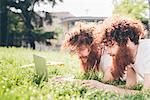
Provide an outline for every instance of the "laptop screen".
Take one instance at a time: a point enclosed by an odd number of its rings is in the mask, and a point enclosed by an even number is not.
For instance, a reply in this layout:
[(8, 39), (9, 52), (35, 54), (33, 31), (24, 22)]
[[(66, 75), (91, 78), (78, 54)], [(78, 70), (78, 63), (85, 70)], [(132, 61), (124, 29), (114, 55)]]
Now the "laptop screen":
[(44, 57), (37, 55), (33, 55), (35, 66), (36, 73), (39, 77), (40, 78), (42, 79), (40, 80), (46, 80), (47, 82), (48, 78), (48, 72), (46, 64), (46, 59)]

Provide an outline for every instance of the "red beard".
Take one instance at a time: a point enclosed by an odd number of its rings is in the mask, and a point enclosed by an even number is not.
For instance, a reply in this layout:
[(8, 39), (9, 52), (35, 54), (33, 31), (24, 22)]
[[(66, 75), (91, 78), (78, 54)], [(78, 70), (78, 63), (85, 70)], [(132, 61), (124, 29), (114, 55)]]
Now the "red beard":
[(121, 46), (120, 48), (119, 46), (119, 49), (117, 53), (113, 58), (113, 66), (111, 70), (112, 75), (114, 78), (115, 79), (119, 79), (117, 78), (123, 77), (125, 70), (128, 64), (129, 65), (132, 63), (134, 63), (133, 56), (129, 48), (125, 46)]

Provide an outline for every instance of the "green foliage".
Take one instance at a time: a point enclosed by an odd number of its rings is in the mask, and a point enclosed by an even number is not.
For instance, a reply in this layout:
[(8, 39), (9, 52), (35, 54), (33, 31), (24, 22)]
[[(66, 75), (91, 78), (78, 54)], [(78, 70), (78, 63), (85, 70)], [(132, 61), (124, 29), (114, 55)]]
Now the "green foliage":
[[(40, 3), (44, 2), (45, 4), (46, 2), (52, 5), (50, 6), (53, 7), (59, 2), (61, 2), (64, 0), (57, 0), (59, 1), (53, 0), (21, 0), (0, 0), (0, 3), (2, 7), (0, 7), (0, 21), (0, 25), (3, 25), (3, 28), (0, 28), (0, 37), (1, 35), (0, 41), (0, 45), (7, 46), (14, 45), (12, 42), (12, 44), (8, 42), (9, 38), (18, 38), (17, 36), (15, 37), (14, 34), (11, 34), (11, 36), (9, 36), (8, 32), (13, 33), (11, 32), (18, 33), (26, 33), (26, 40), (29, 41), (30, 45), (33, 49), (35, 49), (34, 38), (31, 33), (35, 26), (34, 27), (33, 23), (39, 24), (36, 26), (42, 27), (43, 23), (40, 16), (34, 12), (34, 5)], [(44, 19), (47, 20), (48, 23), (52, 23), (52, 19), (51, 16), (46, 16), (48, 17)], [(21, 35), (19, 38), (21, 38), (21, 36), (23, 37), (24, 34), (18, 34)], [(40, 21), (41, 22), (35, 22), (38, 20), (39, 17)], [(15, 45), (19, 46), (16, 44), (15, 44)], [(18, 14), (13, 14), (16, 13)], [(37, 20), (35, 20), (36, 18)]]
[(143, 0), (121, 0), (120, 2), (116, 0), (114, 0), (114, 9), (113, 14), (117, 14), (124, 15), (132, 17), (139, 19), (143, 19), (145, 18), (144, 14), (145, 16), (146, 11), (148, 8), (148, 3), (147, 3)]
[(20, 33), (24, 31), (25, 27), (25, 26), (23, 22), (21, 17), (17, 14), (10, 11), (8, 13), (8, 19), (9, 17), (8, 21), (8, 25), (9, 33), (14, 33), (12, 32)]
[(79, 75), (75, 77), (83, 80), (94, 80), (101, 81), (101, 80), (103, 76), (104, 75), (100, 72), (96, 72), (90, 71), (87, 73), (83, 73), (77, 74)]
[[(69, 100), (73, 99), (82, 100), (108, 100), (112, 99), (117, 100), (121, 99), (122, 100), (129, 100), (127, 99), (135, 100), (139, 99), (140, 100), (149, 100), (150, 96), (150, 92), (148, 91), (134, 95), (118, 95), (114, 93), (102, 91), (103, 90), (95, 90), (84, 87), (82, 85), (71, 82), (57, 83), (50, 80), (47, 82), (42, 82), (40, 83), (37, 76), (36, 76), (34, 67), (21, 67), (22, 65), (29, 64), (33, 63), (33, 54), (36, 54), (47, 57), (46, 60), (49, 61), (59, 61), (64, 62), (65, 66), (48, 66), (49, 79), (50, 78), (54, 76), (61, 76), (74, 78), (81, 79), (95, 79), (101, 81), (102, 75), (101, 73), (94, 73), (90, 72), (86, 74), (83, 75), (79, 69), (80, 69), (78, 61), (77, 56), (71, 56), (67, 53), (57, 52), (51, 51), (47, 52), (43, 52), (35, 51), (30, 49), (16, 48), (0, 48), (0, 100), (23, 100), (21, 99), (27, 100), (31, 99), (33, 100), (37, 100), (41, 99), (46, 100)], [(119, 84), (124, 85), (119, 81), (115, 83), (114, 84), (114, 85)], [(137, 86), (137, 88), (138, 88), (142, 86)]]
[(108, 82), (109, 84), (117, 86), (123, 88), (125, 88), (125, 81), (123, 81), (119, 79), (120, 80), (111, 81), (113, 82)]
[(63, 30), (61, 26), (57, 26), (54, 28), (54, 32), (58, 33), (57, 34), (57, 36), (61, 34), (63, 34)]
[(138, 84), (132, 87), (131, 88), (131, 89), (138, 90), (142, 90), (143, 86), (142, 84)]
[(46, 23), (51, 25), (53, 21), (52, 18), (52, 16), (47, 13), (46, 12), (46, 16), (44, 20), (46, 21)]
[[(15, 12), (9, 9), (12, 8), (12, 7), (16, 9), (17, 10), (19, 9), (21, 11), (20, 14), (22, 17), (22, 19), (28, 31), (29, 30), (33, 29), (33, 27), (32, 22), (35, 20), (31, 20), (37, 17), (35, 16), (38, 16), (35, 11), (34, 13), (34, 11), (33, 8), (34, 10), (34, 5), (37, 3), (45, 2), (45, 0), (7, 0), (7, 5), (4, 7), (8, 6), (8, 9), (13, 12)], [(57, 1), (56, 3), (56, 0), (48, 0), (48, 3), (51, 4), (52, 7), (56, 5), (57, 3), (58, 2), (62, 2), (62, 0)], [(45, 12), (46, 16), (45, 20), (47, 20), (47, 22), (51, 24), (52, 22), (52, 17)], [(35, 23), (38, 24), (40, 23)]]

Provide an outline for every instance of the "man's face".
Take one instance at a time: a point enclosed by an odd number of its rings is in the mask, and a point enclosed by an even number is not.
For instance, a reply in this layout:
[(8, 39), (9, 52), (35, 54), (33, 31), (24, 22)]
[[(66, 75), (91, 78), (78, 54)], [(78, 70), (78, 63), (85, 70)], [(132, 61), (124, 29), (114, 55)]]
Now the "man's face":
[(117, 43), (112, 44), (114, 45), (108, 46), (107, 47), (107, 51), (110, 56), (116, 56), (117, 53), (119, 49), (119, 45), (118, 47)]
[(77, 50), (78, 55), (79, 57), (84, 63), (87, 62), (88, 56), (90, 52), (90, 47), (87, 45), (81, 45)]
[(118, 45), (115, 41), (115, 43), (112, 44), (114, 45), (107, 46), (107, 51), (110, 56), (112, 56), (113, 60), (113, 66), (111, 70), (111, 73), (114, 78), (117, 79), (120, 77), (122, 77), (124, 73), (124, 71), (126, 67), (127, 66), (132, 63), (134, 62), (133, 57), (133, 55), (131, 51), (132, 51), (129, 47), (129, 46), (124, 45), (118, 46)]

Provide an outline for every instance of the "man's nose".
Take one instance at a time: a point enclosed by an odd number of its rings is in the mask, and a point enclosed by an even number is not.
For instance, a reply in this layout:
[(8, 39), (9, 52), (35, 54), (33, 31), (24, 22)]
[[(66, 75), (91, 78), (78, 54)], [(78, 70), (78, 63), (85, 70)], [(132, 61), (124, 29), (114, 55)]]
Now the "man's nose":
[(109, 55), (111, 53), (111, 49), (109, 48), (107, 48), (106, 51)]

